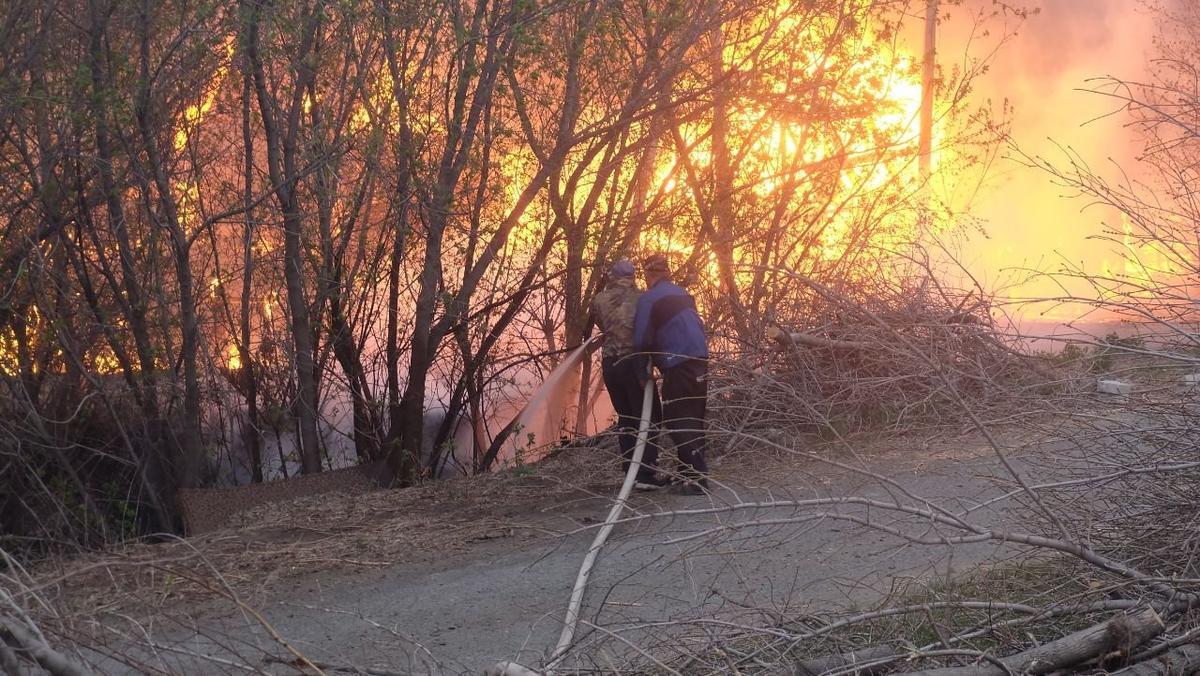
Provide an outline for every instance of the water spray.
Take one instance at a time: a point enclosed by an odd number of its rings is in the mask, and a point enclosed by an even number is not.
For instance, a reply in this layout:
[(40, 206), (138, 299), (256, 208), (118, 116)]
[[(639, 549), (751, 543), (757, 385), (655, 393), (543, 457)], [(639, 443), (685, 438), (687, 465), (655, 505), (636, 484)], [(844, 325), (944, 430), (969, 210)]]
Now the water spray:
[(597, 557), (625, 507), (638, 473), (647, 441), (652, 406), (654, 381), (648, 376), (643, 395), (643, 401), (637, 439), (630, 464), (620, 491), (605, 521), (597, 533), (580, 567), (567, 608), (563, 628), (556, 646), (543, 672), (539, 672), (513, 662), (500, 662), (485, 671), (486, 676), (550, 676), (555, 666), (563, 660), (572, 643), (586, 586)]
[[(554, 416), (557, 401), (562, 395), (560, 386), (567, 374), (578, 365), (586, 353), (587, 349), (600, 335), (598, 334), (586, 340), (566, 356), (550, 373), (543, 382), (533, 393), (529, 400), (516, 418), (518, 428), (528, 434), (532, 434), (535, 440), (556, 439), (558, 430), (555, 424), (557, 420)], [(522, 446), (519, 435), (514, 435), (512, 443), (512, 450), (517, 453)], [(580, 387), (587, 387), (582, 382)]]

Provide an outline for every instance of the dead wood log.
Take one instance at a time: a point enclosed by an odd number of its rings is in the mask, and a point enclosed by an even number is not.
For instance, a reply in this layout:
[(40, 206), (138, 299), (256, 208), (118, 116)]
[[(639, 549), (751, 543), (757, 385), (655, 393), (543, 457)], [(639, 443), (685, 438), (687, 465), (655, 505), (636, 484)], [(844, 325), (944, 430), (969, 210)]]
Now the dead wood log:
[(1185, 644), (1156, 657), (1117, 671), (1113, 672), (1113, 676), (1185, 676), (1200, 672), (1200, 645), (1194, 644)]
[(776, 326), (772, 326), (767, 329), (766, 334), (768, 338), (786, 346), (801, 345), (820, 348), (850, 350), (866, 350), (872, 346), (867, 342), (830, 339), (810, 334), (798, 332), (788, 332)]
[(1094, 659), (1127, 654), (1134, 648), (1162, 632), (1165, 627), (1161, 619), (1153, 609), (1148, 608), (1135, 614), (1119, 616), (1102, 623), (1015, 655), (977, 665), (931, 669), (913, 672), (907, 672), (907, 676), (1005, 676), (1009, 673), (1020, 674), (1044, 674)]
[(53, 649), (33, 633), (25, 628), (17, 621), (0, 618), (0, 638), (53, 676), (83, 676), (92, 673), (61, 653)]
[[(843, 653), (801, 660), (781, 670), (773, 672), (773, 676), (816, 676), (834, 671), (841, 673), (851, 673), (866, 676), (877, 673), (887, 668), (889, 663), (882, 661), (897, 657), (897, 652), (887, 645), (877, 645)], [(854, 668), (859, 665), (865, 665), (858, 669)]]

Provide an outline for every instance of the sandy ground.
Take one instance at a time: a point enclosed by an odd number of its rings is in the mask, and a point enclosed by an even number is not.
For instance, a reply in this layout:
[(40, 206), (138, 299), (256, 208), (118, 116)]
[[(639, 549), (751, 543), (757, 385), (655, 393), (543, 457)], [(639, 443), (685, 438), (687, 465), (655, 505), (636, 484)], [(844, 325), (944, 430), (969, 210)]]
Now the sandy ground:
[[(386, 673), (476, 673), (501, 658), (537, 666), (557, 640), (564, 609), (581, 560), (620, 480), (604, 450), (586, 448), (569, 451), (537, 468), (409, 491), (394, 491), (293, 505), (242, 518), (240, 525), (201, 541), (134, 548), (109, 558), (144, 562), (138, 566), (99, 566), (111, 586), (100, 598), (63, 592), (62, 601), (78, 603), (79, 612), (101, 619), (108, 635), (118, 631), (138, 640), (108, 640), (109, 649), (140, 665), (135, 669), (101, 658), (100, 667), (109, 672), (240, 673), (247, 667), (294, 674), (284, 663), (300, 653), (313, 661)], [(875, 604), (912, 582), (927, 583), (983, 563), (1002, 561), (1014, 552), (986, 543), (953, 548), (912, 544), (835, 516), (855, 513), (882, 525), (929, 530), (883, 511), (832, 505), (748, 509), (751, 502), (858, 497), (920, 505), (930, 501), (989, 527), (1015, 519), (1019, 509), (1007, 500), (979, 510), (980, 502), (1011, 490), (1012, 481), (989, 448), (965, 435), (936, 439), (907, 439), (876, 445), (869, 456), (820, 451), (834, 465), (802, 455), (757, 450), (721, 458), (713, 473), (721, 485), (710, 498), (640, 493), (632, 502), (632, 514), (646, 517), (619, 525), (593, 573), (575, 649), (564, 666), (605, 669), (640, 657), (633, 644), (663, 660), (745, 626), (770, 626), (813, 610)], [(1023, 472), (1035, 473), (1018, 453), (1014, 459)], [(152, 558), (183, 563), (143, 564)]]

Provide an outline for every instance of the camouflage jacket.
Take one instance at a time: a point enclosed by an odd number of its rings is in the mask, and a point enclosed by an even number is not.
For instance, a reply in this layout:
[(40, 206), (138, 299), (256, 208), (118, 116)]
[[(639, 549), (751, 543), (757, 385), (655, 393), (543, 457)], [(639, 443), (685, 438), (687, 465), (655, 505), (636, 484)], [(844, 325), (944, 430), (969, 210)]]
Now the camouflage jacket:
[(632, 278), (622, 278), (610, 282), (606, 289), (596, 295), (592, 304), (593, 318), (605, 336), (602, 353), (604, 357), (621, 357), (633, 352), (633, 328), (637, 302), (641, 292)]

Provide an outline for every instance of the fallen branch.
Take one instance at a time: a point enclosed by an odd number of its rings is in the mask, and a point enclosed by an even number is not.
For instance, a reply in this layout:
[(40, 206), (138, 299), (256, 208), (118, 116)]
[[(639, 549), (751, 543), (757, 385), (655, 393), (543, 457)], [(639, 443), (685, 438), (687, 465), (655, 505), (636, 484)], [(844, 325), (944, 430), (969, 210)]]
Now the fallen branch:
[(1200, 671), (1200, 645), (1194, 644), (1186, 644), (1171, 650), (1157, 657), (1112, 673), (1114, 676), (1186, 676)]
[(0, 636), (0, 671), (6, 674), (21, 674), (21, 665), (16, 655), (5, 640)]
[(1018, 654), (997, 660), (998, 664), (984, 664), (932, 669), (907, 673), (907, 676), (1005, 676), (1009, 673), (1026, 674), (1045, 674), (1090, 660), (1103, 657), (1115, 652), (1127, 654), (1134, 648), (1162, 632), (1166, 627), (1154, 609), (1146, 609), (1132, 615), (1123, 615)]
[(26, 654), (43, 669), (54, 676), (84, 676), (90, 672), (66, 656), (56, 651), (15, 622), (0, 617), (0, 640), (8, 642), (19, 651)]
[(852, 670), (856, 673), (865, 676), (883, 671), (888, 665), (888, 659), (896, 656), (896, 651), (886, 645), (875, 645), (858, 650), (801, 660), (783, 670), (775, 672), (775, 676), (782, 676), (786, 674), (793, 676), (816, 676), (833, 671)]

